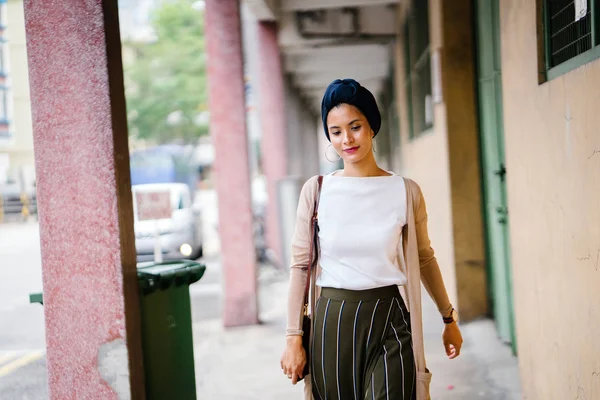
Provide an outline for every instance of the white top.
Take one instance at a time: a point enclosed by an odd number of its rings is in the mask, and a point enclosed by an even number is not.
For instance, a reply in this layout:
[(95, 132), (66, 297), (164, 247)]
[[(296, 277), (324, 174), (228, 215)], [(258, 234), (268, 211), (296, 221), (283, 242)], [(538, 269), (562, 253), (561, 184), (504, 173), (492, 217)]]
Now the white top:
[(324, 177), (318, 213), (320, 248), (320, 264), (322, 271), (316, 283), (319, 286), (355, 290), (361, 290), (392, 285), (406, 285), (406, 278), (399, 268), (398, 253), (401, 248), (402, 229), (406, 222), (406, 190), (403, 178), (396, 175), (372, 177), (346, 177), (329, 174)]

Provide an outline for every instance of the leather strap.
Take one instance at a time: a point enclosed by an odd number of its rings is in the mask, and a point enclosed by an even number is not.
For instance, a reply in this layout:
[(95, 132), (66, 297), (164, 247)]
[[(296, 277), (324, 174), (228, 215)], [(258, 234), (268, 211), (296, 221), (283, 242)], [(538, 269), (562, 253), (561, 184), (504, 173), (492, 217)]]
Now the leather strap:
[(314, 202), (313, 213), (311, 220), (311, 242), (309, 246), (309, 263), (307, 269), (307, 278), (305, 287), (304, 304), (304, 314), (307, 315), (308, 309), (309, 297), (310, 283), (313, 270), (315, 270), (318, 262), (318, 211), (323, 180), (323, 176), (319, 176), (317, 180), (318, 186)]

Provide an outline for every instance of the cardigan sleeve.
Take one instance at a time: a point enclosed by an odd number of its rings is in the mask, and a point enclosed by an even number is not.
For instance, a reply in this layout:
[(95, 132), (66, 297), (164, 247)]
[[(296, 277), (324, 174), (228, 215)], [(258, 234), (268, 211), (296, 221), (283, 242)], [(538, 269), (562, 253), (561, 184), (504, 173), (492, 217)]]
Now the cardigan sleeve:
[(308, 274), (310, 235), (310, 222), (314, 205), (314, 200), (316, 193), (317, 175), (307, 181), (304, 185), (301, 191), (298, 204), (295, 228), (291, 246), (291, 259), (289, 283), (288, 296), (288, 306), (286, 335), (302, 335), (303, 304), (304, 300), (305, 287)]
[(419, 186), (416, 183), (414, 193), (416, 198), (414, 204), (418, 205), (415, 211), (415, 224), (420, 267), (421, 273), (421, 279), (425, 288), (435, 303), (440, 313), (444, 315), (448, 313), (452, 308), (437, 260), (429, 238), (427, 224), (428, 220), (425, 200)]

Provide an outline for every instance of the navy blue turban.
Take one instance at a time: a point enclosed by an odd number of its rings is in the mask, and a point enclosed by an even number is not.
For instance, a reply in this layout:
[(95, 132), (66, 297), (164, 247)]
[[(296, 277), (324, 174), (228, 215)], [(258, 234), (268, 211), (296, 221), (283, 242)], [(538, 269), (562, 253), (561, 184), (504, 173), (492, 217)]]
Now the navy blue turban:
[(328, 86), (323, 97), (321, 107), (322, 121), (326, 137), (330, 141), (329, 133), (327, 125), (327, 118), (330, 111), (335, 107), (343, 103), (355, 106), (363, 113), (376, 136), (381, 126), (381, 115), (374, 97), (372, 93), (353, 79), (337, 79)]

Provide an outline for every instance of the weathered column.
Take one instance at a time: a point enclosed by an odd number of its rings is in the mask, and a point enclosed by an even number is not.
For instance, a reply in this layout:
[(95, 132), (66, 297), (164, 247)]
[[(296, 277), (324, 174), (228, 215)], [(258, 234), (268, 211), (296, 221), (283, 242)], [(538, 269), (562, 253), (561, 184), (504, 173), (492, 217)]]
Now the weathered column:
[[(455, 277), (449, 279), (449, 286), (455, 280), (458, 308), (463, 323), (488, 314), (488, 280), (486, 264), (485, 225), (482, 192), (480, 141), (478, 128), (477, 75), (476, 67), (477, 57), (473, 44), (474, 2), (447, 2), (437, 0), (432, 8), (432, 12), (439, 15), (439, 30), (443, 40), (443, 48), (432, 47), (432, 51), (441, 54), (441, 71), (447, 130), (447, 142), (452, 211), (452, 225)], [(500, 297), (508, 293), (498, 293)]]
[(117, 6), (117, 0), (94, 1), (64, 0), (60, 2), (25, 1), (25, 10), (40, 224), (43, 275), (49, 397), (56, 400), (145, 398), (141, 348), (138, 293), (130, 184), (127, 129)]
[(280, 230), (277, 182), (287, 176), (286, 119), (285, 94), (281, 56), (277, 40), (277, 25), (273, 22), (258, 22), (259, 57), (260, 73), (259, 82), (260, 116), (262, 132), (262, 154), (263, 166), (268, 185), (268, 196), (269, 200), (267, 214), (267, 244), (276, 254), (280, 261), (287, 263), (283, 258), (282, 240)]
[(258, 323), (256, 260), (253, 241), (250, 179), (245, 107), (240, 9), (239, 0), (207, 0), (205, 11), (205, 34), (207, 43), (210, 123), (210, 132), (214, 139), (216, 184), (219, 204), (219, 230), (221, 245), (223, 274), (225, 285), (223, 322), (225, 326), (234, 326)]

